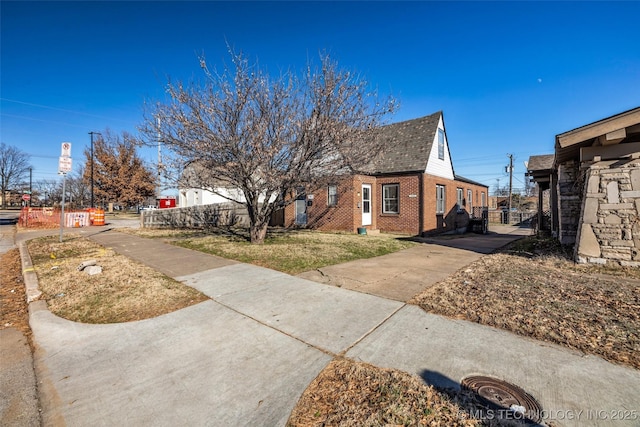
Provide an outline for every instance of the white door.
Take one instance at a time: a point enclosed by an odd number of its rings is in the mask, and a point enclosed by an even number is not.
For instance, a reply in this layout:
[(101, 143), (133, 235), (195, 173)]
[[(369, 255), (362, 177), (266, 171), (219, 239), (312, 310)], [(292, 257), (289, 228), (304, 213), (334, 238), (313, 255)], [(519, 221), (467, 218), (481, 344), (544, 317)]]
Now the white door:
[(295, 206), (295, 225), (307, 225), (307, 210), (306, 195), (304, 187), (298, 187), (297, 190), (297, 194), (294, 206)]
[(371, 185), (367, 184), (362, 184), (362, 226), (371, 225), (372, 221), (371, 206)]
[(306, 200), (296, 200), (295, 203), (295, 224), (300, 225), (307, 225), (307, 221)]

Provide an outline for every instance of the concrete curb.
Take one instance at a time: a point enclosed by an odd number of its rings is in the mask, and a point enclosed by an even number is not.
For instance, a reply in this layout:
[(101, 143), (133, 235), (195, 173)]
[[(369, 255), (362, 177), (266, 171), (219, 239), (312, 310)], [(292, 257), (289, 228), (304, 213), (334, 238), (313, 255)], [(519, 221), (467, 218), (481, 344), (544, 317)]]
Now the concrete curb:
[(27, 303), (30, 303), (40, 299), (42, 293), (38, 287), (37, 276), (33, 267), (32, 261), (26, 245), (26, 241), (20, 241), (18, 244), (21, 258), (23, 279), (26, 287)]

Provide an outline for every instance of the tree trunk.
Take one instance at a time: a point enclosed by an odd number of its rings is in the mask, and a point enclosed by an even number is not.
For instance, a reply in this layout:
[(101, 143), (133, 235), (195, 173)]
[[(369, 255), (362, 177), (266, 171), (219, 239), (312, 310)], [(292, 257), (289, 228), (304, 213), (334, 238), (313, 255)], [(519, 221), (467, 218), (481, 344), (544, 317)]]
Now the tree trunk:
[(250, 228), (250, 232), (251, 244), (263, 244), (267, 233), (268, 222), (256, 222), (251, 224)]

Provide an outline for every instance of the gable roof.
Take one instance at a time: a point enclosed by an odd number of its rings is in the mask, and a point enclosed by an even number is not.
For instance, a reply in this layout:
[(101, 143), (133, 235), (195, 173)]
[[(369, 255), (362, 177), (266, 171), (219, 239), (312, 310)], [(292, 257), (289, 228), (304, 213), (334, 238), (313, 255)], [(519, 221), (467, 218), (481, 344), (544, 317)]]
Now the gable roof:
[(442, 110), (428, 116), (388, 125), (381, 128), (378, 137), (382, 139), (383, 145), (381, 156), (367, 168), (370, 173), (395, 173), (425, 171), (430, 155), (440, 119), (442, 115)]

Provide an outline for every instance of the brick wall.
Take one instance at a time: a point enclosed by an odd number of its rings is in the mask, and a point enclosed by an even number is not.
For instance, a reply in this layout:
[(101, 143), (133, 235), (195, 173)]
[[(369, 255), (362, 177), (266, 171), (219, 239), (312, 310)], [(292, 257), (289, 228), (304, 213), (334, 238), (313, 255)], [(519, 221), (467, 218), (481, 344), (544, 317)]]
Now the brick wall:
[[(371, 176), (357, 175), (338, 182), (338, 205), (334, 206), (327, 206), (327, 188), (313, 192), (313, 197), (307, 204), (307, 227), (325, 231), (341, 231), (356, 232), (362, 225), (361, 193), (363, 184), (371, 184), (372, 192), (371, 208), (372, 212), (372, 224), (367, 226), (366, 229), (417, 235), (453, 231), (463, 228), (468, 224), (469, 216), (466, 210), (458, 212), (456, 193), (457, 188), (463, 188), (465, 201), (469, 188), (473, 193), (473, 206), (480, 206), (482, 192), (488, 201), (487, 188), (459, 181), (445, 179), (419, 173), (411, 174), (388, 175), (375, 177)], [(387, 184), (399, 184), (398, 207), (399, 213), (383, 213), (383, 187)], [(436, 184), (444, 185), (446, 190), (446, 210), (444, 215), (436, 215)], [(295, 207), (292, 203), (285, 208), (285, 227), (295, 227)]]
[[(356, 232), (361, 223), (361, 212), (358, 206), (361, 196), (361, 187), (364, 182), (372, 184), (372, 189), (374, 186), (375, 178), (359, 176), (355, 176), (340, 180), (336, 180), (338, 199), (337, 206), (328, 206), (328, 189), (326, 186), (320, 189), (310, 193), (312, 199), (307, 196), (307, 221), (306, 228), (316, 229), (326, 231), (341, 231)], [(293, 203), (285, 207), (285, 218), (284, 225), (287, 227), (296, 227), (295, 220), (295, 205)]]
[[(404, 175), (378, 177), (376, 183), (374, 192), (376, 196), (376, 200), (381, 201), (375, 207), (375, 213), (377, 217), (377, 225), (380, 230), (386, 232), (395, 232), (416, 235), (420, 233), (420, 179), (418, 174), (412, 175)], [(398, 184), (398, 207), (399, 213), (383, 213), (383, 186), (387, 184)]]
[[(481, 206), (482, 196), (483, 192), (485, 195), (485, 205), (488, 201), (488, 188), (456, 180), (451, 180), (424, 174), (423, 177), (423, 197), (424, 201), (423, 216), (423, 229), (421, 234), (434, 234), (459, 230), (467, 226), (469, 221), (469, 207), (476, 206)], [(441, 215), (436, 213), (436, 185), (441, 185), (445, 186), (445, 213)], [(463, 189), (463, 198), (465, 203), (463, 211), (459, 212), (457, 206), (457, 188)], [(467, 200), (468, 190), (472, 191), (473, 202), (470, 206)]]

